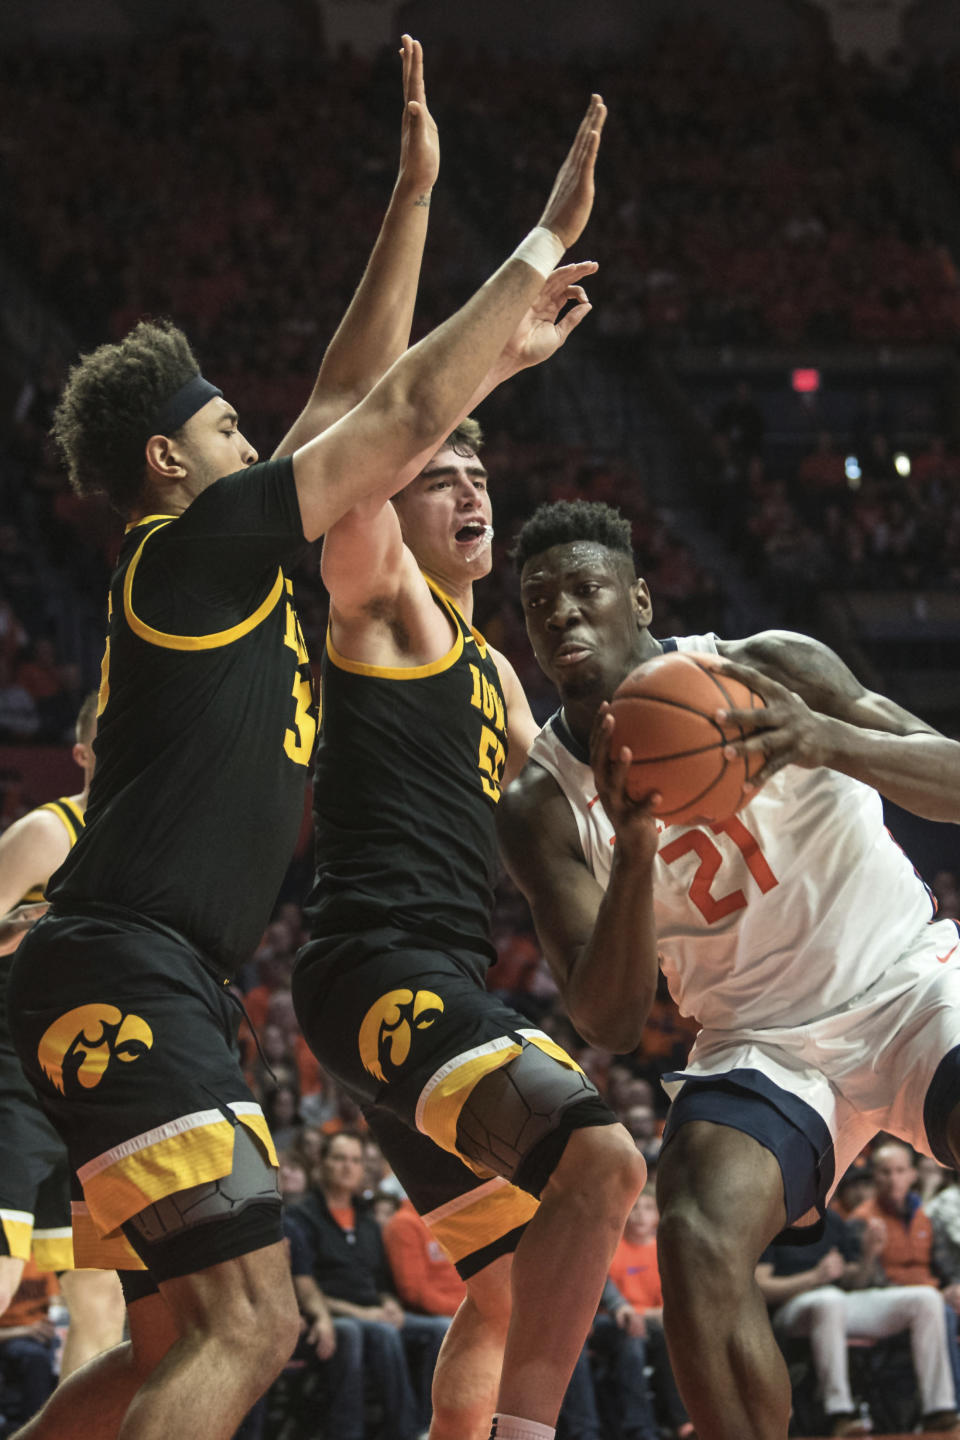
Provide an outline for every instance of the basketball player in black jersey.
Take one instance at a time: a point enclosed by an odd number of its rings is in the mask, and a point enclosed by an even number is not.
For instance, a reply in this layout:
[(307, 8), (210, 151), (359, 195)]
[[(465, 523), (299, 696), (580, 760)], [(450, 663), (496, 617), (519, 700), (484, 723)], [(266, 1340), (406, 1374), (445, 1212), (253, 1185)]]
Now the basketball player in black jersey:
[(37, 1103), (12, 1045), (6, 1013), (5, 991), (12, 955), (26, 932), (46, 910), (45, 887), (51, 875), (60, 867), (82, 830), (95, 759), (92, 746), (96, 730), (97, 694), (92, 692), (84, 701), (77, 718), (72, 756), (83, 772), (83, 791), (45, 803), (12, 824), (0, 839), (0, 1044), (0, 1312), (5, 1311), (18, 1286), (26, 1260), (31, 1253), (40, 1269), (57, 1271), (71, 1317), (60, 1368), (63, 1378), (95, 1354), (121, 1341), (124, 1322), (122, 1295), (113, 1271), (74, 1268), (70, 1229), (70, 1183), (66, 1149)]
[[(485, 991), (484, 975), (495, 954), (491, 937), (492, 892), (497, 870), (495, 814), (502, 788), (519, 768), (536, 727), (514, 671), (472, 626), (473, 584), (491, 569), (491, 505), (475, 421), (456, 429), (393, 503), (375, 501), (352, 508), (326, 535), (321, 565), (332, 604), (323, 669), (323, 722), (315, 767), (316, 882), (306, 911), (313, 938), (298, 959), (293, 992), (300, 1025), (322, 1063), (363, 1106), (368, 1122), (408, 1194), (467, 1282), (468, 1294), (445, 1339), (434, 1380), (431, 1440), (482, 1440), (494, 1415), (497, 1440), (548, 1440), (569, 1378), (596, 1312), (612, 1253), (646, 1171), (635, 1146), (575, 1063), (555, 1043)], [(555, 348), (588, 310), (583, 291), (560, 272), (543, 293), (538, 329), (525, 343)], [(556, 324), (568, 298), (578, 304)]]
[[(18, 950), (9, 991), (19, 1057), (47, 1112), (66, 1141), (81, 1193), (75, 1206), (75, 1243), (125, 1268), (131, 1340), (73, 1375), (22, 1433), (26, 1437), (119, 1436), (121, 1440), (225, 1440), (292, 1352), (299, 1324), (281, 1233), (274, 1150), (262, 1114), (243, 1083), (233, 1044), (237, 1022), (224, 984), (257, 943), (297, 836), (316, 722), (308, 663), (283, 565), (357, 503), (377, 505), (409, 479), (478, 395), (520, 367), (507, 345), (564, 249), (579, 235), (592, 207), (593, 166), (605, 110), (594, 96), (535, 231), (462, 310), (396, 361), (360, 404), (312, 440), (330, 417), (324, 400), (350, 393), (350, 357), (369, 326), (384, 362), (384, 328), (402, 351), (408, 334), (420, 244), (404, 240), (403, 212), (419, 208), (403, 193), (380, 238), (384, 246), (342, 328), (336, 365), (328, 354), (311, 402), (271, 463), (259, 464), (231, 406), (201, 375), (184, 336), (170, 325), (140, 325), (120, 344), (101, 347), (72, 371), (54, 422), (76, 487), (105, 493), (130, 521), (110, 593), (109, 637), (102, 674), (97, 762), (86, 831), (50, 886), (51, 907)], [(387, 280), (394, 245), (403, 250), (404, 300)], [(422, 105), (407, 109), (416, 129), (426, 120)]]

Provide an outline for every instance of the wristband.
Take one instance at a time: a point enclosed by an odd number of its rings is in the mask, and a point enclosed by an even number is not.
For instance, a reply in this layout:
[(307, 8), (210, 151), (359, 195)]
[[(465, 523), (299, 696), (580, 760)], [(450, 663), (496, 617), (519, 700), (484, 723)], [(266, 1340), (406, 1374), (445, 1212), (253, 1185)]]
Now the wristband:
[(558, 237), (549, 229), (538, 224), (517, 247), (510, 258), (522, 260), (538, 272), (545, 281), (563, 256), (566, 248)]

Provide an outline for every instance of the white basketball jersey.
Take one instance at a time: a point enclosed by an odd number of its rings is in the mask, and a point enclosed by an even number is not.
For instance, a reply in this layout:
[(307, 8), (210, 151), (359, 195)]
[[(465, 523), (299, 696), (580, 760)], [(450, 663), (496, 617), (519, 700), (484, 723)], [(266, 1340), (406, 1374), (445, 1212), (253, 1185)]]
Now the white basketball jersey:
[[(933, 916), (931, 895), (884, 825), (880, 795), (871, 787), (827, 767), (812, 770), (790, 765), (779, 771), (735, 817), (711, 825), (663, 825), (654, 874), (655, 918), (663, 971), (681, 1012), (711, 1029), (799, 1024), (834, 1009), (868, 988), (907, 948)], [(539, 733), (529, 755), (558, 782), (574, 812), (586, 863), (603, 887), (609, 877), (615, 833), (598, 799), (590, 765), (558, 713)], [(716, 635), (676, 640), (679, 650), (717, 654)]]

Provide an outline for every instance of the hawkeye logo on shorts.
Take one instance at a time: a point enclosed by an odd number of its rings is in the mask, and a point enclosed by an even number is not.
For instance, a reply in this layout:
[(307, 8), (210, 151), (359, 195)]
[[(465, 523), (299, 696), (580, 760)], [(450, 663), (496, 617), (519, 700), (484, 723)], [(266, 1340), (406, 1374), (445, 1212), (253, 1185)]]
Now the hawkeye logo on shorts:
[(75, 1008), (62, 1016), (47, 1029), (38, 1046), (38, 1060), (46, 1076), (61, 1093), (75, 1081), (86, 1090), (98, 1086), (113, 1057), (127, 1063), (137, 1060), (153, 1046), (153, 1034), (149, 1025), (137, 1015), (127, 1014), (109, 1004), (90, 1004)]
[(404, 1065), (410, 1053), (414, 1030), (422, 1031), (430, 1028), (443, 1012), (445, 1006), (439, 996), (427, 990), (396, 989), (382, 996), (370, 1007), (361, 1025), (358, 1040), (360, 1054), (365, 1070), (383, 1083), (389, 1083), (384, 1069), (396, 1071)]

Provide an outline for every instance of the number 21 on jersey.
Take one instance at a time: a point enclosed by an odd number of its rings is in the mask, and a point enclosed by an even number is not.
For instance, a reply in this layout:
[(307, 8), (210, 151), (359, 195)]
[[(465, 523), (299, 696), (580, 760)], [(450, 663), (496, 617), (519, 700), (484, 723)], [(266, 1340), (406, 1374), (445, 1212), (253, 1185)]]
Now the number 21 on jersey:
[[(737, 888), (719, 897), (711, 893), (711, 887), (723, 861), (723, 852), (703, 829), (690, 829), (659, 850), (659, 857), (669, 866), (691, 851), (700, 858), (688, 891), (690, 899), (709, 925), (747, 906), (748, 901), (743, 889)], [(727, 834), (737, 848), (761, 893), (765, 894), (777, 885), (778, 881), (760, 848), (759, 843), (739, 818), (734, 816), (723, 821), (710, 824), (709, 829), (716, 835)]]

